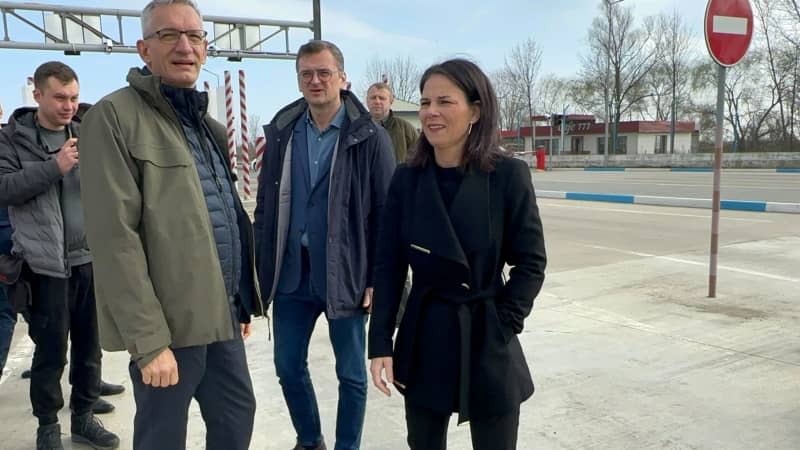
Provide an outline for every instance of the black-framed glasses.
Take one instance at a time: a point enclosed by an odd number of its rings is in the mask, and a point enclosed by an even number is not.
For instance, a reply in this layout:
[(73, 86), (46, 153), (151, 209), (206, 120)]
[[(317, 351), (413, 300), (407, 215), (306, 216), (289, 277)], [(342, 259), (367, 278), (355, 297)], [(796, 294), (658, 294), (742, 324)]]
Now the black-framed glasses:
[(182, 34), (186, 35), (189, 42), (193, 45), (200, 45), (204, 43), (208, 33), (204, 30), (179, 30), (170, 28), (166, 28), (154, 32), (149, 35), (144, 37), (144, 39), (149, 39), (156, 38), (161, 42), (167, 44), (174, 44), (178, 42)]
[(315, 73), (320, 82), (325, 82), (330, 81), (334, 74), (340, 72), (339, 70), (321, 69), (315, 70), (303, 70), (298, 72), (298, 76), (302, 81), (307, 83), (312, 81)]

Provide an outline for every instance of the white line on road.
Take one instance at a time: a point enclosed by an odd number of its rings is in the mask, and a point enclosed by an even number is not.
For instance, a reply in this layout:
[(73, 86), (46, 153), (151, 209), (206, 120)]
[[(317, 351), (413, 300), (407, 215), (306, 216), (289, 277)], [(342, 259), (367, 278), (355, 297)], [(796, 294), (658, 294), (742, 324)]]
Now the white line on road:
[[(540, 179), (544, 183), (559, 183), (582, 184), (598, 184), (621, 185), (640, 185), (666, 187), (681, 187), (698, 188), (709, 187), (709, 184), (698, 184), (676, 183), (667, 182), (657, 183), (650, 181), (626, 180), (605, 180), (601, 183), (596, 180), (586, 180)], [(739, 185), (726, 185), (721, 186), (723, 190), (728, 189), (747, 189), (773, 191), (800, 191), (800, 187), (765, 186)]]
[[(646, 253), (595, 245), (585, 244), (578, 244), (586, 247), (600, 250), (613, 251), (619, 253), (642, 257), (653, 258), (690, 265), (707, 267), (707, 263), (666, 256), (662, 256)], [(720, 265), (718, 269), (755, 276), (781, 281), (796, 283), (800, 283), (800, 279), (788, 277), (733, 267)]]
[[(645, 215), (668, 216), (707, 219), (711, 218), (710, 213), (706, 215), (670, 213), (663, 212), (630, 210), (615, 208), (610, 208), (592, 207), (580, 205), (567, 205), (555, 201), (551, 202), (546, 202), (548, 207), (582, 209), (589, 209), (610, 212), (619, 212), (623, 213)], [(734, 221), (758, 223), (773, 223), (773, 220), (726, 217), (722, 217), (721, 221)]]

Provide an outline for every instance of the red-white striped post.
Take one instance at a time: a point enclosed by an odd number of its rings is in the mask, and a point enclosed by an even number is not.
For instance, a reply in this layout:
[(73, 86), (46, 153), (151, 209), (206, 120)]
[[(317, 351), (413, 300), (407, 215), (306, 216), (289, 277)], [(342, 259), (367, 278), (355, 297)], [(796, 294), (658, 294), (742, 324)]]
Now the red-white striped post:
[(231, 74), (228, 70), (224, 72), (225, 88), (226, 123), (227, 133), (227, 140), (230, 164), (230, 168), (233, 173), (236, 174), (236, 165), (235, 120), (233, 109), (233, 89), (232, 85)]
[(259, 175), (262, 167), (264, 151), (265, 151), (266, 141), (264, 136), (258, 136), (256, 140), (256, 149), (255, 162), (256, 160), (255, 169)]
[(246, 89), (245, 74), (244, 70), (239, 69), (240, 114), (241, 148), (243, 183), (244, 199), (250, 199), (251, 195), (250, 171), (249, 156), (250, 148), (248, 132), (248, 122)]

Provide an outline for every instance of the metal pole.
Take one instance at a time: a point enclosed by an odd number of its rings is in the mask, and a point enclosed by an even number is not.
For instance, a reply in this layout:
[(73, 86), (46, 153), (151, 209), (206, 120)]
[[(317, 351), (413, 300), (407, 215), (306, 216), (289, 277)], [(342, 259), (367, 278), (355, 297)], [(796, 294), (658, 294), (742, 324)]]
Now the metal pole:
[(612, 112), (612, 116), (614, 119), (613, 125), (611, 133), (612, 137), (612, 155), (616, 155), (617, 151), (616, 147), (617, 147), (617, 117), (616, 111), (618, 111), (618, 109), (615, 110), (616, 102), (612, 102), (611, 108)]
[(561, 135), (560, 150), (559, 154), (563, 154), (564, 152), (565, 138), (565, 130), (567, 126), (566, 109), (567, 109), (566, 104), (563, 109), (562, 115), (561, 128)]
[(552, 113), (547, 117), (549, 122), (548, 126), (550, 135), (550, 137), (548, 141), (548, 151), (549, 155), (548, 160), (548, 164), (547, 166), (549, 170), (552, 170), (552, 153), (553, 141), (552, 143), (553, 128)]
[(677, 90), (676, 83), (676, 69), (673, 65), (672, 84), (672, 107), (671, 116), (670, 139), (670, 154), (673, 154), (675, 151), (675, 139), (676, 117), (677, 100), (676, 97)]
[(322, 39), (321, 18), (320, 0), (313, 0), (313, 19), (314, 39), (318, 40)]
[(718, 89), (716, 115), (715, 146), (714, 174), (713, 179), (712, 218), (711, 241), (709, 275), (709, 292), (708, 297), (712, 298), (716, 298), (717, 272), (719, 238), (719, 230), (721, 170), (723, 153), (723, 133), (725, 82), (726, 78), (726, 68), (719, 65), (718, 72)]

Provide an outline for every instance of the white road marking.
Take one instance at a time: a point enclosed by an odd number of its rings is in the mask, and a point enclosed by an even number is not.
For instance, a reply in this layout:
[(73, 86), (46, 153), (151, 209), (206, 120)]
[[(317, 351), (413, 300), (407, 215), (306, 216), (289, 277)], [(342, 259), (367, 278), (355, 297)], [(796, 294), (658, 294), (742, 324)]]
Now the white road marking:
[[(555, 202), (547, 202), (548, 207), (582, 209), (588, 209), (611, 212), (619, 212), (623, 213), (645, 215), (668, 216), (707, 219), (711, 218), (710, 212), (706, 215), (672, 213), (649, 211), (642, 211), (613, 208), (608, 208), (594, 207), (579, 205), (566, 205), (562, 203), (553, 201)], [(773, 223), (773, 220), (726, 217), (722, 217), (721, 221), (734, 221), (758, 223)]]
[[(668, 187), (689, 187), (694, 188), (711, 187), (711, 184), (698, 184), (676, 183), (667, 182), (655, 183), (651, 181), (625, 180), (604, 180), (601, 184), (596, 180), (574, 180), (552, 179), (550, 180), (539, 180), (544, 183), (560, 183), (583, 184), (598, 184), (621, 185), (642, 185)], [(796, 191), (800, 192), (800, 187), (764, 186), (740, 185), (726, 185), (721, 186), (723, 190), (728, 189), (745, 189), (775, 191)]]
[(714, 16), (712, 30), (715, 33), (741, 35), (747, 35), (748, 19), (743, 17), (719, 16)]
[[(596, 245), (580, 244), (585, 247), (608, 251), (613, 251), (619, 253), (635, 256), (659, 259), (684, 264), (707, 267), (707, 263), (666, 256), (661, 256), (652, 254)], [(794, 283), (800, 283), (800, 279), (744, 269), (727, 266), (719, 265), (718, 269), (776, 280)]]

